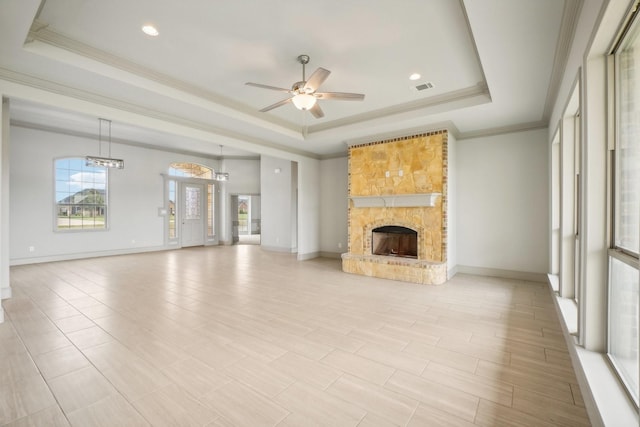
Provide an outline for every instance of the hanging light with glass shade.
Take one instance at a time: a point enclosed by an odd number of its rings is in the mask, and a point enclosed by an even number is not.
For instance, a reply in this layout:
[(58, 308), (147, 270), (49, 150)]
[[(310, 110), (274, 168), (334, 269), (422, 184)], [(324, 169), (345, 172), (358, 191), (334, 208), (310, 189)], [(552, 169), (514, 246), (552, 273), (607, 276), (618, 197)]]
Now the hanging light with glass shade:
[[(119, 169), (124, 169), (124, 160), (120, 159), (111, 158), (111, 120), (99, 118), (99, 127), (98, 150), (98, 156), (85, 156), (86, 166), (95, 166)], [(108, 131), (108, 157), (102, 157), (102, 147), (103, 143), (102, 136), (102, 129), (106, 124)]]
[[(218, 172), (216, 171), (214, 176), (214, 180), (219, 181), (228, 181), (229, 179), (229, 173), (223, 172)], [(223, 149), (223, 145), (220, 145), (220, 156), (221, 164), (223, 159), (223, 155), (222, 151)]]

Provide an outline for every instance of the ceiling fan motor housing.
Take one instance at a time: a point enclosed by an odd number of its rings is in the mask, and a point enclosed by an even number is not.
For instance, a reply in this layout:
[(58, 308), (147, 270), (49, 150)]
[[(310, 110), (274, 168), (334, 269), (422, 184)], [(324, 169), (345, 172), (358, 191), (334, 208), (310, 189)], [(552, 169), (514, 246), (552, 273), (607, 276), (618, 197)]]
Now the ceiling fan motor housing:
[(295, 83), (292, 86), (291, 92), (295, 95), (296, 94), (305, 94), (303, 93), (309, 94), (313, 93), (313, 89), (311, 88), (305, 88), (306, 82), (307, 81), (299, 81)]

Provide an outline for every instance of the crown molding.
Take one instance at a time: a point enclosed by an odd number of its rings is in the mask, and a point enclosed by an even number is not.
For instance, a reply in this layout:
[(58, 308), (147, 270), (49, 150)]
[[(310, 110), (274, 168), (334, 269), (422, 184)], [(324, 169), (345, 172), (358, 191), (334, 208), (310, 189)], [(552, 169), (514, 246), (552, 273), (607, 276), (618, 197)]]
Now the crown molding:
[[(420, 110), (431, 109), (456, 104), (455, 108), (477, 105), (483, 102), (490, 102), (491, 98), (475, 43), (472, 39), (476, 60), (483, 80), (474, 86), (414, 101), (322, 123), (315, 125), (300, 127), (277, 117), (260, 114), (246, 105), (185, 82), (83, 43), (50, 29), (47, 23), (37, 19), (33, 21), (24, 46), (27, 51), (70, 64), (100, 75), (127, 83), (162, 95), (192, 105), (275, 132), (300, 141), (321, 132), (395, 115), (424, 113)], [(462, 0), (460, 2), (468, 28), (468, 33), (472, 36), (468, 19)]]
[[(122, 138), (112, 138), (111, 143), (142, 148), (171, 153), (187, 155), (216, 160), (226, 160), (230, 159), (245, 160), (259, 160), (260, 156), (228, 156), (210, 155), (206, 153), (189, 150), (184, 150), (140, 142)], [(97, 140), (98, 136), (94, 133), (85, 132), (53, 126), (45, 125), (21, 120), (11, 119), (9, 124), (14, 127), (60, 134), (75, 137), (92, 140)]]
[[(86, 91), (0, 67), (0, 84), (3, 80), (15, 84), (86, 102), (155, 120), (197, 131), (203, 132), (210, 135), (209, 139), (214, 140), (217, 136), (252, 145), (276, 150), (287, 153), (315, 159), (319, 158), (318, 154), (273, 143), (260, 139), (228, 130), (153, 110), (134, 104)], [(5, 95), (21, 97), (36, 102), (44, 102), (36, 96), (32, 97), (27, 96), (13, 95), (9, 89)], [(250, 148), (238, 147), (242, 150), (260, 152), (259, 147)]]
[[(482, 77), (481, 81), (487, 86), (487, 81), (486, 77), (478, 49), (477, 45), (468, 15), (466, 7), (463, 0), (459, 0), (460, 9), (463, 15), (466, 26), (467, 34), (469, 35), (475, 56), (475, 59), (477, 63)], [(488, 92), (488, 86), (487, 89)]]
[(556, 102), (563, 77), (565, 73), (569, 55), (574, 38), (583, 4), (583, 0), (565, 0), (563, 12), (561, 20), (560, 32), (556, 46), (552, 71), (548, 87), (547, 94), (543, 111), (543, 120), (549, 120)]
[(301, 141), (303, 138), (299, 127), (295, 126), (284, 120), (271, 116), (261, 115), (246, 105), (213, 93), (205, 89), (185, 82), (140, 65), (132, 61), (114, 55), (73, 39), (48, 28), (48, 24), (36, 19), (32, 25), (24, 45), (25, 50), (48, 57), (57, 61), (64, 62), (97, 74), (133, 85), (191, 105), (197, 106), (224, 116), (250, 123)]
[(330, 160), (334, 159), (345, 158), (345, 160), (348, 156), (348, 152), (345, 150), (343, 151), (329, 154), (323, 155), (320, 156), (319, 160)]
[[(491, 95), (475, 40), (465, 5), (463, 0), (458, 0), (459, 4), (466, 26), (466, 30), (471, 40), (476, 62), (481, 75), (481, 80), (474, 86), (469, 87), (414, 101), (347, 117), (345, 118), (309, 126), (302, 131), (305, 136), (336, 128), (352, 125), (385, 117), (420, 112), (426, 109), (435, 109), (439, 107), (451, 106), (457, 103), (456, 108), (478, 105), (480, 97), (484, 102), (491, 102)], [(572, 1), (582, 1), (580, 0), (568, 0)]]
[[(397, 120), (399, 115), (409, 115), (418, 113), (422, 115), (443, 112), (446, 107), (450, 109), (467, 107), (477, 105), (484, 103), (491, 102), (491, 96), (486, 82), (480, 82), (473, 86), (427, 98), (376, 110), (316, 125), (309, 126), (307, 133), (311, 135), (320, 132), (340, 127), (351, 125), (382, 118)], [(426, 112), (424, 110), (433, 110)]]
[(513, 133), (544, 129), (548, 129), (548, 122), (544, 120), (539, 120), (541, 121), (524, 123), (502, 127), (491, 128), (474, 131), (460, 133), (458, 140), (472, 139)]
[(400, 130), (395, 132), (379, 133), (362, 137), (346, 140), (344, 141), (345, 145), (345, 149), (352, 146), (369, 143), (375, 141), (379, 141), (386, 140), (409, 137), (414, 135), (418, 135), (427, 133), (431, 133), (435, 131), (446, 130), (457, 139), (458, 139), (460, 133), (455, 124), (451, 121), (433, 123), (427, 126), (423, 126)]

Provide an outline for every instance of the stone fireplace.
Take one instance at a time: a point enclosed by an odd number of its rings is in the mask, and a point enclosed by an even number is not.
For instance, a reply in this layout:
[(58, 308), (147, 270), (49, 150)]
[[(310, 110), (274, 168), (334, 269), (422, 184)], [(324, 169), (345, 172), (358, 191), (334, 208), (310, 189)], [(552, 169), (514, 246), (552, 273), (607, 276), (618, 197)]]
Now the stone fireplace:
[(342, 255), (343, 271), (357, 274), (425, 284), (441, 284), (447, 280), (446, 247), (446, 221), (447, 131), (439, 131), (415, 136), (351, 146), (349, 150), (349, 239), (348, 252)]

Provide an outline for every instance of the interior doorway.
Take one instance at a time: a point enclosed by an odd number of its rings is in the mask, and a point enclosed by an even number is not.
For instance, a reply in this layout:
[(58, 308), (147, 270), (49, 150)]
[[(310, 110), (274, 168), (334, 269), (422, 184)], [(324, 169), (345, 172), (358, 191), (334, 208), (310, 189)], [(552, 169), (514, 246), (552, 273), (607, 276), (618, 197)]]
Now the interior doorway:
[(231, 195), (232, 231), (232, 240), (233, 244), (260, 244), (261, 228), (261, 216), (260, 195), (245, 195), (240, 194), (236, 195)]

